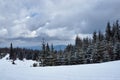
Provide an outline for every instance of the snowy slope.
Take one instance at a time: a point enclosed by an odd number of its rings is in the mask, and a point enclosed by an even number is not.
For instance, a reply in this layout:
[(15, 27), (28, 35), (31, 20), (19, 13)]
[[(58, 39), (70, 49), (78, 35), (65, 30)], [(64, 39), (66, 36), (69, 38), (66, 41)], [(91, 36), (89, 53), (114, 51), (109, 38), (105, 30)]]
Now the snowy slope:
[(119, 71), (120, 65), (120, 61), (109, 62), (107, 63), (96, 64), (82, 65), (66, 66), (49, 67), (30, 67), (34, 61), (25, 61), (27, 60), (23, 61), (25, 62), (17, 60), (16, 63), (16, 65), (12, 65), (10, 61), (6, 60), (7, 55), (6, 57), (1, 60), (0, 61), (0, 80), (120, 80), (120, 69)]

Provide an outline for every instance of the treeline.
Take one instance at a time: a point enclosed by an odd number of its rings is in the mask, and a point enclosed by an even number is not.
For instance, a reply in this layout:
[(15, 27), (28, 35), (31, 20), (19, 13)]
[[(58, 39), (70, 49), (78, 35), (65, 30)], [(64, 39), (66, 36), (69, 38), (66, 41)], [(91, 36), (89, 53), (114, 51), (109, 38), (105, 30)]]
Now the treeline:
[(7, 49), (9, 54), (10, 54), (10, 59), (12, 59), (14, 65), (14, 62), (17, 58), (21, 60), (26, 59), (35, 60), (39, 62), (39, 64), (35, 63), (34, 62), (33, 66), (48, 66), (65, 65), (71, 65), (80, 64), (97, 63), (105, 62), (109, 61), (120, 60), (120, 27), (118, 19), (116, 22), (111, 25), (108, 21), (105, 32), (97, 31), (99, 32), (93, 32), (93, 37), (91, 38), (85, 38), (81, 39), (77, 34), (75, 41), (75, 45), (69, 44), (68, 44), (64, 50), (55, 51), (57, 50), (55, 50), (53, 45), (50, 45), (43, 40), (42, 45), (42, 50), (23, 49), (19, 48), (13, 48), (12, 44), (11, 44), (9, 49)]
[(16, 60), (17, 58), (21, 60), (25, 59), (30, 60), (35, 60), (35, 56), (39, 56), (37, 55), (41, 52), (39, 50), (35, 50), (23, 48), (13, 48), (12, 44), (11, 42), (10, 48), (0, 48), (0, 57), (3, 58), (6, 54), (10, 54), (10, 59), (12, 59)]
[(0, 59), (2, 59), (8, 52), (9, 54), (9, 48), (0, 48)]
[(45, 48), (45, 44), (44, 42), (42, 51), (41, 55), (42, 53), (40, 60), (42, 66), (46, 66), (59, 65), (69, 65), (80, 64), (97, 63), (105, 62), (109, 61), (120, 60), (120, 27), (118, 19), (112, 26), (108, 21), (105, 32), (97, 31), (99, 32), (93, 32), (93, 36), (92, 39), (87, 37), (82, 39), (78, 36), (76, 36), (75, 43), (75, 45), (69, 44), (67, 46), (62, 52), (62, 50), (55, 52), (54, 50), (52, 51), (48, 50), (50, 49)]

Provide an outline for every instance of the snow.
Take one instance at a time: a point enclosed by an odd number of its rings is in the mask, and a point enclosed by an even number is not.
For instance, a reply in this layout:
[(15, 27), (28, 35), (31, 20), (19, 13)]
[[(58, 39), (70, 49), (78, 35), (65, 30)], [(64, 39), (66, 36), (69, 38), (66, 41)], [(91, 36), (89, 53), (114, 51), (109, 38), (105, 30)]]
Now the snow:
[(15, 61), (16, 65), (13, 65), (11, 61), (5, 59), (9, 56), (7, 54), (7, 56), (0, 60), (0, 80), (120, 80), (120, 70), (119, 72), (120, 65), (120, 61), (106, 62), (108, 63), (94, 64), (79, 65), (69, 66), (62, 66), (46, 67), (31, 67), (31, 66), (35, 61), (28, 60), (20, 61), (19, 60)]

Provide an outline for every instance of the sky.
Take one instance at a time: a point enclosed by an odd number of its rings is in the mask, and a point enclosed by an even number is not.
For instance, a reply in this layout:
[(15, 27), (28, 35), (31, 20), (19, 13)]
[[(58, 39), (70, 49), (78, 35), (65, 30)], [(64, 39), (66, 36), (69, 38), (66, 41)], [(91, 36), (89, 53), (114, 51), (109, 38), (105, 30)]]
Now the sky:
[(45, 41), (51, 44), (57, 45), (66, 44), (74, 44), (74, 40), (77, 34), (78, 35), (82, 38), (85, 37), (92, 37), (92, 33), (95, 31), (99, 31), (100, 29), (103, 33), (105, 30), (105, 28), (108, 21), (112, 23), (120, 19), (120, 0), (0, 0), (0, 45), (1, 47), (8, 46), (12, 42), (14, 46), (36, 46), (41, 45), (41, 44), (43, 37)]

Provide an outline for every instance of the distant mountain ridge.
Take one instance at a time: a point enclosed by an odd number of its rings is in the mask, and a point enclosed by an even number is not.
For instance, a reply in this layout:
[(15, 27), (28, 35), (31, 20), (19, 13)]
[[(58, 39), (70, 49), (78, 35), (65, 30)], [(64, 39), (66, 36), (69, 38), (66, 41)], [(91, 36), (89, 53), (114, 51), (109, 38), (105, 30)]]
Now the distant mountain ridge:
[[(64, 50), (66, 47), (66, 45), (56, 45), (55, 44), (54, 49), (58, 51), (59, 50)], [(36, 50), (42, 50), (41, 46), (33, 46), (29, 47), (22, 47), (24, 48)]]

